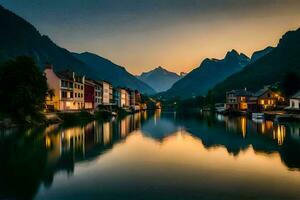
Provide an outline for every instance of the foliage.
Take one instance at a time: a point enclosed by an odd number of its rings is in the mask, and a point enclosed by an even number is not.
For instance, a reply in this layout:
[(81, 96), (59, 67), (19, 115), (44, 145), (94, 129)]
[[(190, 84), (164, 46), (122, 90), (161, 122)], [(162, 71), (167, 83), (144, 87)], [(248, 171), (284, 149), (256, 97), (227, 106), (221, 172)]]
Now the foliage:
[(14, 60), (11, 60), (5, 63), (0, 66), (0, 112), (4, 112), (13, 118), (19, 121), (31, 121), (32, 117), (36, 117), (39, 113), (39, 111), (43, 108), (46, 92), (47, 94), (47, 86), (46, 79), (39, 70), (37, 66), (34, 62), (32, 58), (28, 57), (18, 57)]

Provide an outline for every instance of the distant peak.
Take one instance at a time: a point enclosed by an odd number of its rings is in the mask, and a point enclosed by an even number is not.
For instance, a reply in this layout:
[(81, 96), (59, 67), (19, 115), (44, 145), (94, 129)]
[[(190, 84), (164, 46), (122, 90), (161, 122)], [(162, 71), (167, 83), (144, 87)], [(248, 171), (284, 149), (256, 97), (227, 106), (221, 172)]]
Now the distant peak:
[(228, 51), (225, 57), (225, 58), (234, 57), (238, 57), (239, 55), (239, 53), (234, 49), (230, 50), (232, 51)]
[(243, 53), (239, 53), (234, 49), (230, 50), (232, 51), (227, 52), (226, 57), (225, 55), (225, 59), (237, 59), (235, 58), (243, 59), (247, 59), (247, 60), (249, 59), (248, 56)]
[(156, 67), (153, 71), (157, 71), (155, 70), (160, 71), (166, 71), (166, 69), (165, 69), (161, 66)]
[(183, 77), (187, 75), (189, 73), (184, 72), (180, 72), (180, 77)]

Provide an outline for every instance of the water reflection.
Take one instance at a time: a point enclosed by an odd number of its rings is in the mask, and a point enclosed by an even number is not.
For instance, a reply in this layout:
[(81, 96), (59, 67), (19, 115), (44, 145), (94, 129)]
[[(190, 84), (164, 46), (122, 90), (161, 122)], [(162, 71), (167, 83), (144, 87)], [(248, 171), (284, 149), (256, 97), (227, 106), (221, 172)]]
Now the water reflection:
[[(100, 174), (99, 169), (107, 165), (121, 171), (127, 169), (126, 174), (134, 168), (139, 176), (145, 179), (133, 180), (129, 178), (132, 182), (127, 186), (137, 187), (137, 185), (150, 184), (149, 188), (153, 189), (151, 176), (158, 181), (157, 185), (166, 184), (163, 180), (170, 180), (170, 171), (175, 170), (178, 176), (186, 180), (185, 185), (173, 185), (168, 181), (169, 186), (166, 191), (182, 187), (194, 188), (193, 184), (199, 185), (198, 178), (205, 178), (205, 174), (197, 173), (199, 177), (184, 178), (185, 173), (193, 169), (194, 165), (205, 171), (211, 167), (215, 169), (214, 163), (219, 163), (219, 167), (225, 169), (213, 172), (220, 175), (229, 165), (236, 168), (239, 164), (250, 173), (250, 170), (257, 170), (257, 173), (261, 173), (263, 163), (269, 165), (265, 156), (263, 160), (256, 155), (261, 153), (270, 158), (280, 158), (282, 165), (275, 167), (279, 176), (286, 176), (286, 170), (282, 166), (286, 167), (290, 170), (300, 170), (300, 124), (276, 124), (271, 121), (256, 121), (250, 120), (245, 117), (231, 117), (219, 115), (203, 115), (195, 117), (181, 117), (173, 113), (165, 113), (158, 110), (153, 113), (142, 112), (119, 119), (114, 118), (108, 121), (93, 121), (87, 124), (68, 127), (52, 125), (43, 130), (9, 131), (0, 131), (0, 198), (14, 197), (30, 199), (36, 197), (41, 199), (47, 198), (46, 191), (59, 187), (59, 183), (74, 184), (76, 179), (85, 170), (92, 174), (85, 178), (91, 179), (87, 183), (91, 185), (89, 189), (97, 193), (99, 188), (93, 185), (101, 181), (91, 178), (105, 175), (114, 177), (117, 172)], [(247, 158), (241, 164), (230, 159), (232, 156), (241, 159)], [(256, 169), (245, 167), (246, 163), (253, 165), (252, 161), (260, 167)], [(227, 177), (223, 180), (216, 180), (211, 184), (219, 184), (231, 178)], [(206, 157), (194, 157), (197, 151)], [(160, 144), (160, 149), (156, 148), (156, 143)], [(186, 161), (190, 165), (182, 167)], [(149, 194), (149, 198), (158, 198)], [(106, 162), (99, 164), (106, 157)], [(244, 177), (245, 173), (236, 175)], [(56, 178), (60, 182), (53, 182)], [(62, 194), (53, 189), (57, 194)], [(131, 174), (133, 178), (137, 174)], [(77, 169), (81, 172), (75, 173)], [(161, 175), (160, 171), (166, 173)], [(251, 153), (252, 149), (256, 154)], [(68, 190), (75, 190), (73, 187)], [(70, 177), (75, 177), (71, 181)], [(254, 180), (253, 184), (257, 184)]]

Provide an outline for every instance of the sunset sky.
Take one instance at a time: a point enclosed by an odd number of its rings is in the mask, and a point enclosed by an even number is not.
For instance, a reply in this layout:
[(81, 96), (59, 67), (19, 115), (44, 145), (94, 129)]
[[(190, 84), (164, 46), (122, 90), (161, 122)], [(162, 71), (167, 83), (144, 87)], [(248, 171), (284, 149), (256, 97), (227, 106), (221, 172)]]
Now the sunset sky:
[(97, 54), (127, 68), (131, 73), (136, 74), (152, 69), (157, 66), (163, 66), (167, 69), (178, 73), (182, 71), (187, 72), (198, 66), (205, 57), (222, 58), (228, 50), (235, 49), (250, 56), (254, 52), (270, 45), (275, 46), (284, 32), (300, 27), (300, 0), (294, 0), (159, 0), (29, 0), (0, 0), (0, 4), (24, 18), (34, 25), (43, 34), (49, 35), (51, 39), (59, 45), (72, 51), (79, 52), (89, 51)]

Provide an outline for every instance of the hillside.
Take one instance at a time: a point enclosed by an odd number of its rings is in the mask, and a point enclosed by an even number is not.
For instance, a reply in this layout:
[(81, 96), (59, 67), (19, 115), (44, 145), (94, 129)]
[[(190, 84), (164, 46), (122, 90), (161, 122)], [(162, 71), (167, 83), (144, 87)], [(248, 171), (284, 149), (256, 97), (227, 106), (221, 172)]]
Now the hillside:
[(168, 98), (178, 96), (182, 98), (188, 98), (194, 96), (202, 95), (206, 95), (207, 91), (213, 87), (216, 84), (232, 74), (242, 69), (246, 65), (250, 62), (249, 58), (243, 54), (239, 54), (237, 51), (233, 50), (226, 54), (226, 56), (222, 59), (205, 59), (198, 68), (194, 69), (188, 74), (174, 84), (171, 89), (170, 89), (162, 95)]
[(101, 79), (110, 81), (113, 85), (118, 86), (124, 86), (142, 91), (148, 94), (154, 94), (155, 92), (153, 89), (143, 82), (138, 79), (134, 76), (128, 72), (127, 72), (125, 68), (115, 64), (112, 62), (95, 54), (89, 53), (90, 52), (85, 52), (80, 54), (78, 53), (73, 53), (73, 56), (94, 69), (97, 70), (98, 75)]
[[(88, 76), (91, 78), (99, 80), (104, 79), (111, 82), (115, 85), (129, 87), (140, 90), (141, 92), (150, 94), (154, 93), (154, 90), (127, 72), (125, 69), (118, 66), (109, 61), (108, 61), (103, 70), (103, 67), (92, 65), (88, 65), (73, 56), (73, 54), (67, 50), (58, 46), (47, 36), (41, 35), (35, 27), (20, 17), (8, 10), (0, 6), (0, 25), (2, 28), (0, 32), (0, 62), (3, 62), (21, 55), (32, 56), (40, 68), (43, 69), (45, 62), (51, 62), (54, 66), (56, 71), (60, 71), (65, 69), (69, 69)], [(103, 76), (104, 72), (110, 73), (110, 76)], [(117, 74), (122, 74), (123, 79), (115, 77), (120, 77), (121, 76)]]
[(251, 63), (239, 72), (234, 74), (223, 81), (216, 85), (212, 91), (216, 98), (216, 99), (221, 100), (225, 98), (225, 94), (227, 90), (235, 89), (240, 88), (248, 88), (248, 90), (256, 91), (257, 90), (265, 85), (269, 85), (277, 82), (281, 82), (286, 74), (289, 72), (292, 72), (300, 75), (300, 29), (294, 31), (290, 31), (283, 35), (279, 42), (279, 44), (267, 54), (262, 57), (255, 62)]

